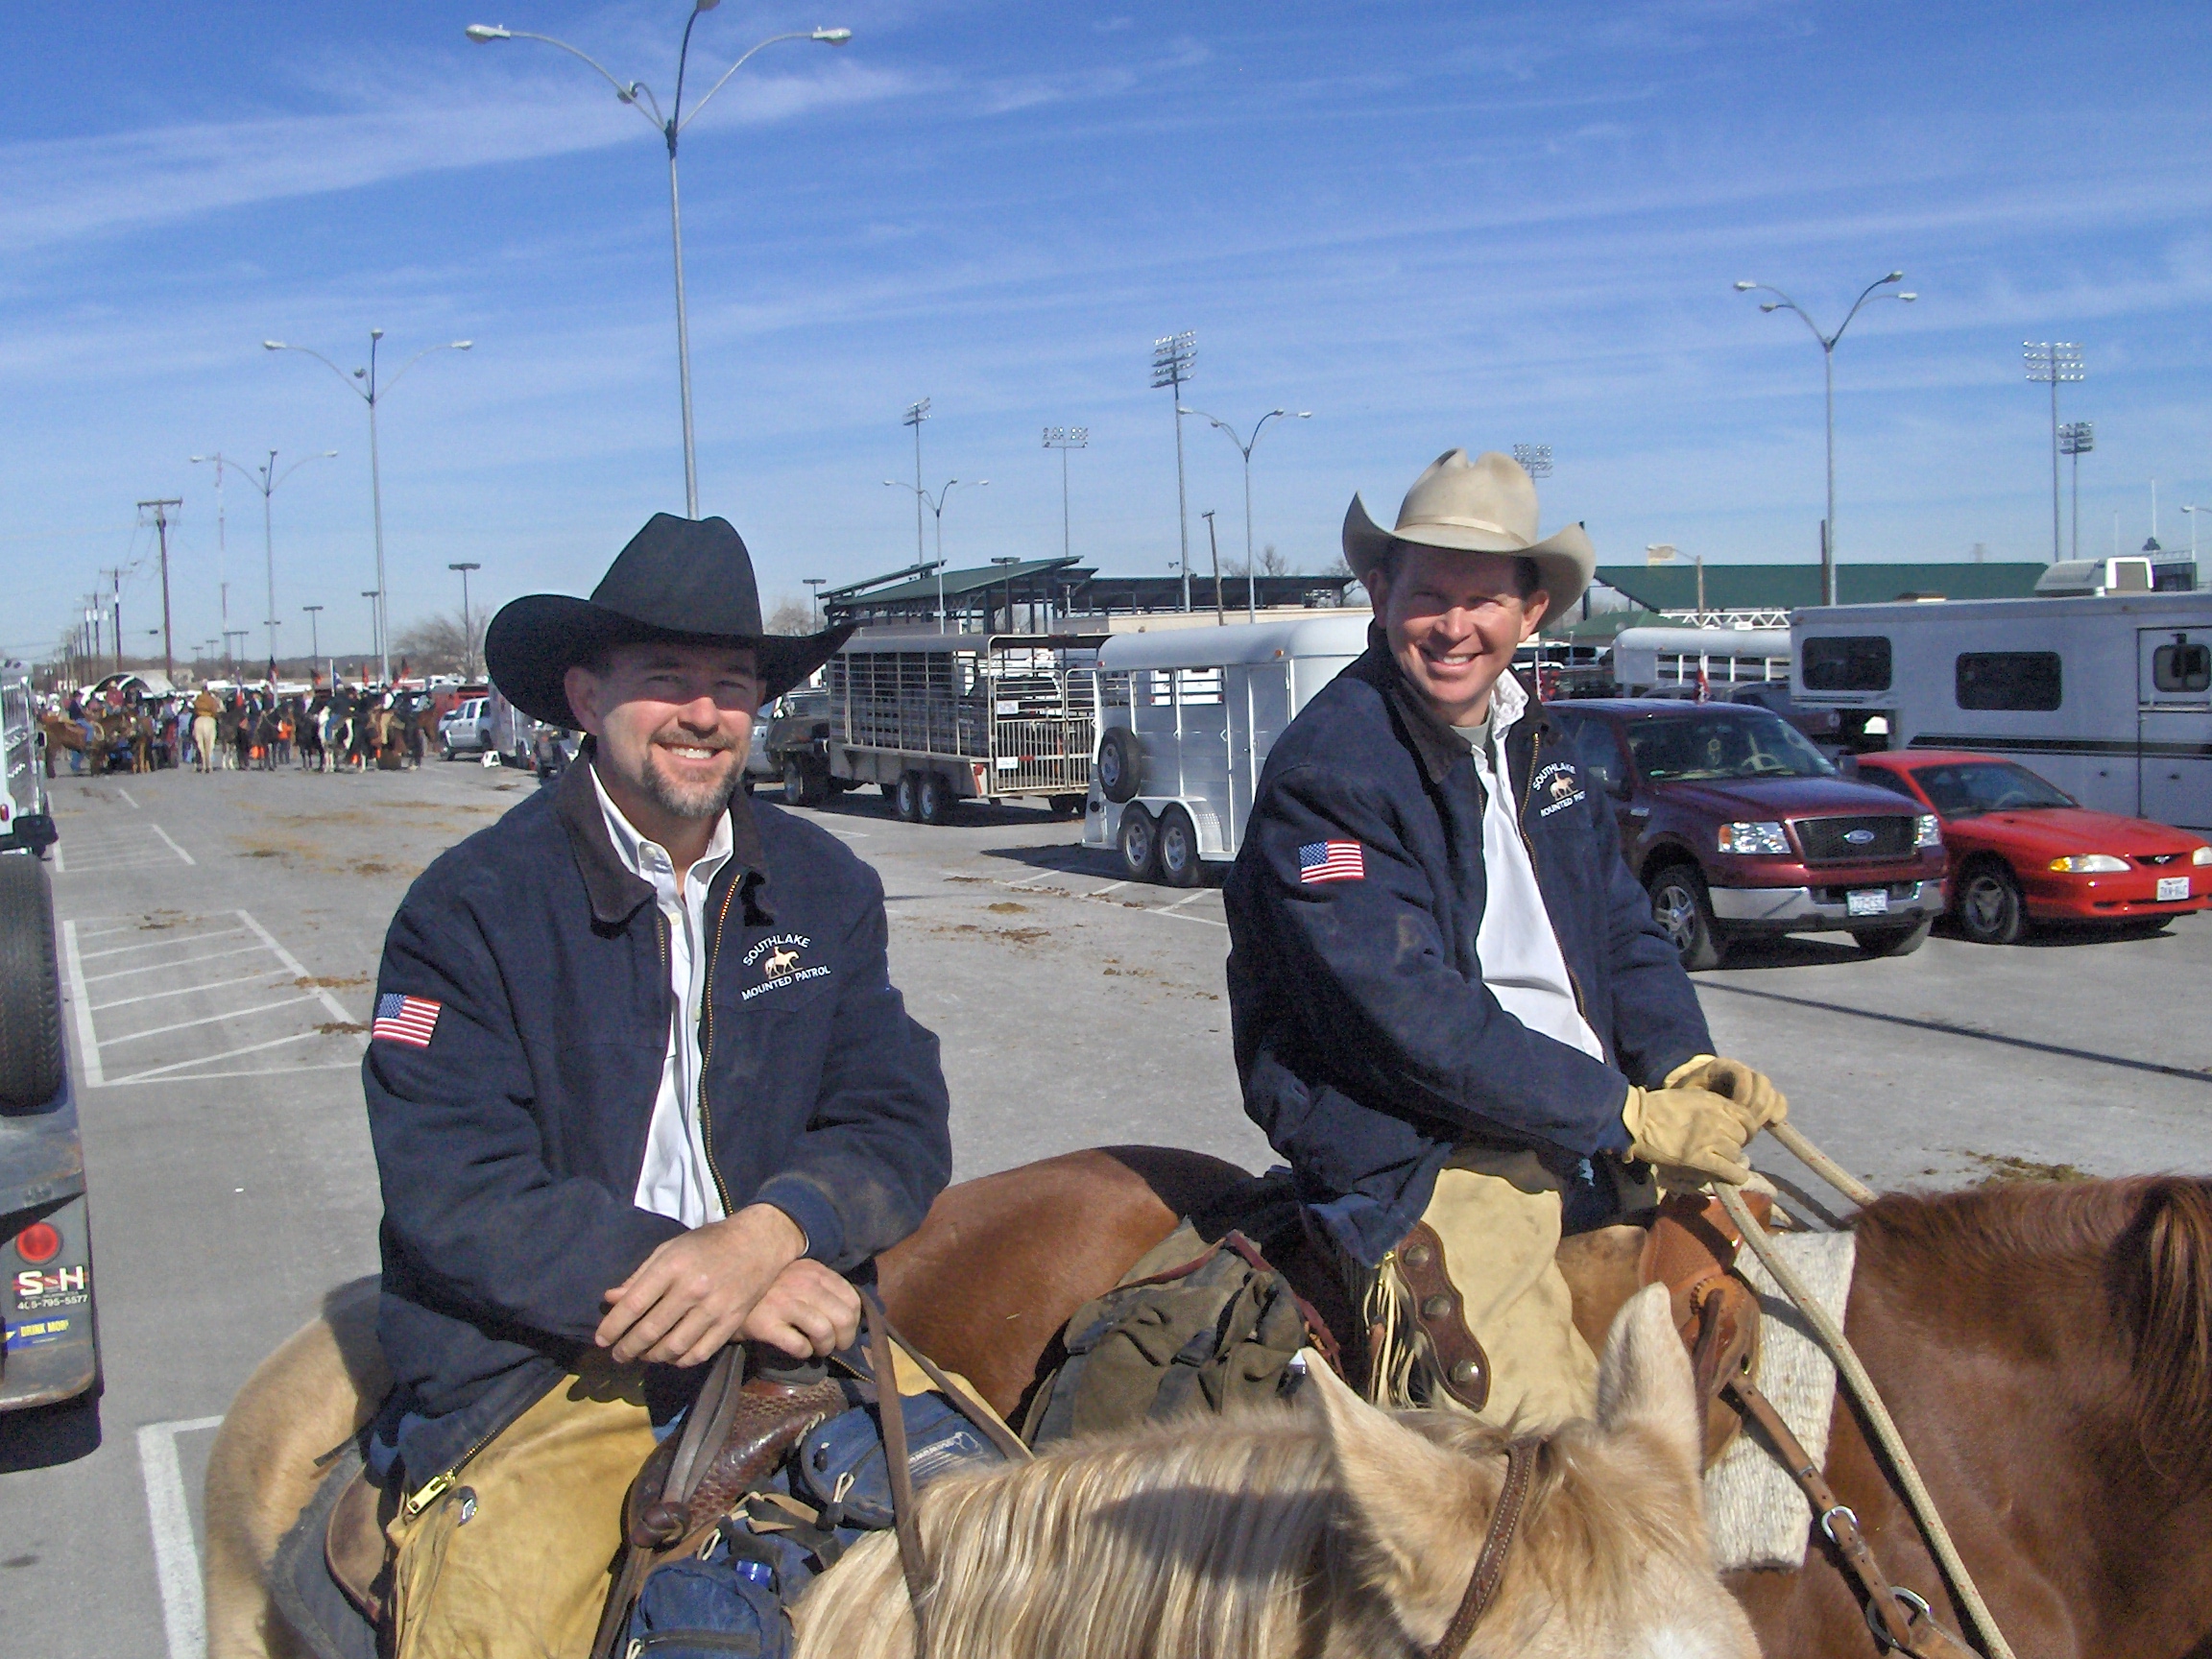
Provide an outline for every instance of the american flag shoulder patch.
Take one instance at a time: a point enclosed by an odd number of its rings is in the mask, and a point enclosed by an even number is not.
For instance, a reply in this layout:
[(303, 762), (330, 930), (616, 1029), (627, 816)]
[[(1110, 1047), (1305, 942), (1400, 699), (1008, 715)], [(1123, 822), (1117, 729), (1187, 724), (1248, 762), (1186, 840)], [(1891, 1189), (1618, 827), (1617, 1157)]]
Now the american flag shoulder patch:
[(1332, 840), (1302, 845), (1298, 850), (1299, 878), (1302, 884), (1361, 880), (1364, 877), (1363, 849), (1357, 841)]
[(376, 1002), (371, 1035), (373, 1040), (388, 1040), (421, 1048), (428, 1047), (442, 1010), (442, 1004), (437, 1000), (394, 993), (382, 995)]

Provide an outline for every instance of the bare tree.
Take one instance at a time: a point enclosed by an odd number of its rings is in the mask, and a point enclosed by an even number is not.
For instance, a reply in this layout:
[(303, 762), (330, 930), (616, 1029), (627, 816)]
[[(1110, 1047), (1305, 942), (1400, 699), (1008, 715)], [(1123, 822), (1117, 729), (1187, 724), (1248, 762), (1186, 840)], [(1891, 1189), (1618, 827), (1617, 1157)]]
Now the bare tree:
[(472, 613), (465, 624), (459, 612), (439, 613), (420, 619), (401, 631), (391, 643), (394, 656), (405, 659), (411, 670), (425, 673), (465, 673), (472, 666), (480, 672), (483, 661), (483, 636), (490, 618), (483, 613)]
[(813, 632), (812, 611), (805, 601), (785, 594), (779, 599), (766, 620), (766, 629), (769, 634), (782, 636), (803, 636)]

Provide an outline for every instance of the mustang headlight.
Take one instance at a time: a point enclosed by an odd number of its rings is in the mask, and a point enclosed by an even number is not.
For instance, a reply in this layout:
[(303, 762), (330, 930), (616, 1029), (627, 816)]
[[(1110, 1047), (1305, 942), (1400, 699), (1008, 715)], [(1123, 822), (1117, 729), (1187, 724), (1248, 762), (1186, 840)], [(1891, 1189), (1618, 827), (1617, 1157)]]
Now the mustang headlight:
[(1768, 822), (1738, 822), (1719, 825), (1718, 831), (1718, 850), (1723, 854), (1786, 854), (1791, 851), (1783, 823)]
[(2212, 845), (2200, 845), (2192, 854), (2191, 861), (2194, 866), (2212, 866)]
[(1933, 814), (1922, 814), (1917, 818), (1915, 849), (1940, 848), (1943, 844), (1939, 818)]
[(2109, 854), (2095, 854), (2063, 856), (2051, 860), (2048, 868), (2056, 873), (2086, 874), (2125, 873), (2130, 868), (2125, 859)]

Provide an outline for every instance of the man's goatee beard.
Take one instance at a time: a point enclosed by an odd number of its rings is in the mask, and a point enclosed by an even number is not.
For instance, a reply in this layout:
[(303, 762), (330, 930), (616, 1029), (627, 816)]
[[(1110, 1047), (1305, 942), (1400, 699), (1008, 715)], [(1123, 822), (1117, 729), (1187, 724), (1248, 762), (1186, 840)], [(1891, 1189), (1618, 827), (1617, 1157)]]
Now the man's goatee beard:
[(675, 817), (689, 820), (710, 819), (724, 812), (741, 781), (742, 766), (733, 766), (727, 780), (686, 787), (679, 785), (663, 772), (649, 752), (640, 780), (643, 791), (656, 806)]

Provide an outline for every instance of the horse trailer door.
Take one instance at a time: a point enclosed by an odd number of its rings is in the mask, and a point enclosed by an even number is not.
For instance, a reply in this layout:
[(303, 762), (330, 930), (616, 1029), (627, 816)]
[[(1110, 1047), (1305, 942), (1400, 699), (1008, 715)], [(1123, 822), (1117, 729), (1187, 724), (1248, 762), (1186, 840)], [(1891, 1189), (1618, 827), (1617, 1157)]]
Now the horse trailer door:
[(2160, 823), (2197, 830), (2212, 829), (2212, 628), (2165, 628), (2138, 632), (2138, 815)]

